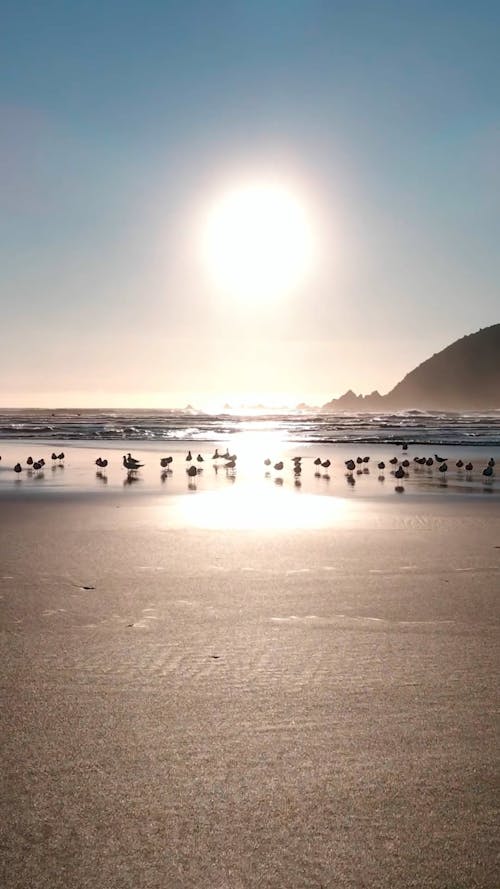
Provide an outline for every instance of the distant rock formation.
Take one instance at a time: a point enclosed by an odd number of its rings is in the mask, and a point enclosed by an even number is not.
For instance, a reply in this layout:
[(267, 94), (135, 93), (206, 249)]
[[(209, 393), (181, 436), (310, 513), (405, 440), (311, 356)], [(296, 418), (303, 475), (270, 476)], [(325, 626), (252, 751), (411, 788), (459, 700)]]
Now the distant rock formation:
[(460, 339), (425, 361), (409, 373), (384, 397), (377, 390), (366, 396), (356, 395), (351, 389), (338, 399), (333, 399), (322, 407), (325, 411), (346, 410), (393, 410), (408, 409), (427, 410), (500, 409), (500, 324), (496, 324)]

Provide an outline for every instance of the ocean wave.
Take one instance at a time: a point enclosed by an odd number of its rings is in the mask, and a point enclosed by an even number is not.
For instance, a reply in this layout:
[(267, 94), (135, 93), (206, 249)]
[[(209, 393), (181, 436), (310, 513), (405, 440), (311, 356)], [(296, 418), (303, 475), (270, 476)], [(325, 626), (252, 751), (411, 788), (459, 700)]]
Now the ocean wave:
[(296, 443), (368, 443), (393, 444), (404, 440), (410, 444), (489, 445), (498, 447), (500, 442), (500, 411), (489, 414), (474, 413), (407, 411), (384, 413), (343, 412), (336, 414), (311, 414), (215, 415), (162, 411), (5, 411), (0, 411), (0, 440), (25, 439), (84, 441), (90, 440), (123, 441), (223, 441), (236, 435), (251, 433), (277, 433), (285, 441)]

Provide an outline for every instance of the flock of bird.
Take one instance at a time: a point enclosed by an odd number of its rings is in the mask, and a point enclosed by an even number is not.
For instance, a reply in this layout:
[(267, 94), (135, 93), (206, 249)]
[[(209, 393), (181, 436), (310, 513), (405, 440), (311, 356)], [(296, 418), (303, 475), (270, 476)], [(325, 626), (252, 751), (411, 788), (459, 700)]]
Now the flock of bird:
[[(431, 473), (435, 466), (445, 481), (449, 468), (449, 459), (434, 453), (434, 457), (413, 456), (413, 464), (415, 469), (426, 467)], [(368, 472), (369, 456), (358, 457), (344, 461), (347, 479), (350, 484), (355, 484), (354, 473), (360, 474)], [(221, 466), (230, 474), (234, 475), (237, 463), (237, 455), (230, 453), (228, 449), (220, 454), (217, 447), (212, 457), (214, 467), (217, 471)], [(397, 456), (393, 456), (388, 461), (392, 473), (398, 481), (408, 477), (411, 463), (408, 458), (401, 459)], [(190, 449), (185, 458), (187, 476), (192, 479), (202, 472), (205, 459), (199, 452), (195, 459)], [(138, 472), (145, 464), (136, 459), (129, 453), (122, 457), (122, 464), (130, 478), (136, 478)], [(313, 462), (316, 477), (321, 477), (321, 470), (325, 470), (324, 478), (329, 478), (328, 471), (332, 465), (332, 460), (316, 457)], [(30, 455), (26, 461), (26, 470), (30, 473), (34, 471), (38, 473), (42, 472), (45, 466), (45, 461), (42, 457), (35, 460)], [(474, 467), (472, 463), (460, 459), (454, 464), (459, 473), (464, 472), (467, 479), (471, 479)], [(300, 484), (299, 478), (302, 472), (302, 456), (291, 457), (292, 470), (297, 484)], [(163, 479), (172, 472), (171, 468), (174, 458), (169, 456), (159, 458)], [(267, 475), (272, 467), (279, 474), (285, 469), (284, 460), (274, 462), (269, 457), (264, 460)], [(486, 480), (494, 476), (495, 460), (492, 456), (482, 471), (482, 475)], [(65, 456), (64, 452), (57, 453), (53, 452), (51, 456), (53, 467), (63, 467)], [(108, 460), (99, 456), (95, 461), (99, 474), (108, 467)], [(376, 463), (382, 481), (386, 464), (383, 460)], [(14, 472), (18, 474), (23, 471), (23, 465), (19, 462), (14, 465)], [(408, 445), (402, 444), (403, 452), (408, 449)]]

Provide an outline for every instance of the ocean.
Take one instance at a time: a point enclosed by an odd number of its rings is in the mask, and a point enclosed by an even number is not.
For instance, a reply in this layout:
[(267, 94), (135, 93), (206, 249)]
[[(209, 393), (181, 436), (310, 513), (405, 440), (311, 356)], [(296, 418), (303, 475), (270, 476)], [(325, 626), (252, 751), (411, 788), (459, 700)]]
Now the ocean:
[(41, 410), (0, 410), (0, 440), (80, 441), (193, 442), (222, 442), (245, 433), (273, 433), (285, 443), (309, 443), (340, 444), (344, 443), (395, 444), (402, 441), (412, 444), (500, 447), (500, 410), (487, 413), (472, 412), (425, 412), (414, 410), (391, 413), (344, 412), (340, 413), (308, 413), (304, 412), (239, 414), (233, 413), (210, 414), (187, 410)]

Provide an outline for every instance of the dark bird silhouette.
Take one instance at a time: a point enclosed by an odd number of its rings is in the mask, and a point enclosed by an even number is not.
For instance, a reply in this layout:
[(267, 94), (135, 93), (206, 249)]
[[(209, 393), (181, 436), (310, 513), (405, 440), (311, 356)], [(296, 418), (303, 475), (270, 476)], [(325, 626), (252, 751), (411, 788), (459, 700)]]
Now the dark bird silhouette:
[(483, 468), (483, 476), (488, 477), (492, 477), (493, 473), (493, 466), (489, 464), (484, 470)]
[(134, 472), (145, 465), (140, 463), (133, 458), (131, 458), (129, 454), (128, 457), (124, 455), (123, 458), (123, 466), (130, 472)]
[(28, 466), (32, 466), (34, 461), (33, 462), (33, 458), (30, 456), (29, 456), (26, 461)]
[(106, 468), (108, 465), (108, 460), (100, 457), (98, 457), (95, 462), (96, 465), (100, 468)]
[(14, 465), (14, 470), (16, 473), (20, 473), (22, 471), (22, 467), (20, 463), (16, 463), (15, 467)]
[(399, 479), (404, 478), (405, 475), (404, 470), (402, 467), (403, 466), (399, 466), (395, 473), (394, 472), (395, 477)]
[(355, 469), (355, 465), (356, 465), (352, 459), (345, 461), (345, 464), (348, 470), (351, 472)]
[(189, 450), (187, 455), (185, 459), (188, 463), (189, 462), (192, 460), (192, 455), (190, 450)]
[(57, 459), (60, 461), (64, 460), (65, 456), (64, 452), (62, 452), (57, 455)]
[(448, 458), (444, 458), (439, 456), (436, 454), (434, 454), (435, 460), (439, 463), (444, 463), (446, 462)]
[(368, 463), (370, 461), (370, 457), (368, 456), (364, 456), (363, 459), (363, 463)]
[(323, 468), (327, 469), (330, 467), (331, 463), (332, 462), (328, 459), (321, 463)]
[(56, 460), (58, 459), (57, 455), (54, 451), (51, 455), (51, 459), (55, 461)]
[(398, 458), (396, 457), (392, 457), (389, 462), (393, 465), (397, 464), (398, 462)]
[(272, 461), (271, 460), (270, 458), (266, 458), (264, 461), (264, 463), (266, 466), (270, 466)]
[(363, 457), (362, 459), (359, 455), (356, 459), (356, 462), (358, 465), (362, 463), (363, 461)]
[(385, 468), (385, 463), (382, 461), (378, 463), (378, 469), (380, 470), (384, 470)]
[(439, 467), (439, 471), (445, 475), (448, 470), (448, 467), (446, 462), (443, 462)]
[(488, 466), (493, 468), (495, 465), (495, 461), (493, 457), (488, 461)]
[[(139, 462), (137, 459), (133, 458), (130, 452), (129, 451), (126, 458), (129, 464), (130, 464), (130, 468), (132, 468), (134, 464), (138, 467), (139, 466)], [(125, 456), (124, 459), (125, 461)]]
[(456, 463), (456, 467), (459, 469), (463, 468), (464, 464), (462, 460), (460, 458)]
[(321, 465), (321, 461), (322, 462), (320, 457), (318, 457), (313, 461), (315, 466), (317, 466)]
[(196, 459), (198, 463), (204, 462), (204, 459), (202, 455), (200, 454), (198, 454)]
[(193, 477), (197, 475), (197, 469), (193, 464), (186, 469), (186, 471), (189, 477)]
[(473, 466), (472, 462), (470, 462), (466, 464), (465, 468), (467, 472), (471, 472), (473, 470)]
[(280, 461), (275, 464), (274, 465), (274, 469), (278, 471), (279, 471), (283, 470), (284, 466), (283, 462), (281, 461)]
[(216, 448), (214, 453), (212, 457), (213, 460), (218, 459), (219, 459), (220, 456), (218, 452), (218, 449)]
[(408, 468), (410, 465), (409, 461), (406, 459), (404, 460), (403, 460), (401, 465), (405, 468)]
[(431, 457), (429, 457), (425, 462), (428, 467), (432, 467), (434, 462), (433, 458)]
[(173, 462), (173, 458), (172, 456), (168, 456), (160, 459), (160, 463), (161, 467), (165, 469)]

